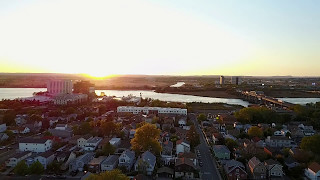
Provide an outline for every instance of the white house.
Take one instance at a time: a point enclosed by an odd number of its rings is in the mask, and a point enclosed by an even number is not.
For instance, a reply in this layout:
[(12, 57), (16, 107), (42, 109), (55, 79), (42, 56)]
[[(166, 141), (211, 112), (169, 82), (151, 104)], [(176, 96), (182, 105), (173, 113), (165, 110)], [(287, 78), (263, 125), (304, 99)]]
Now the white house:
[(22, 151), (30, 151), (39, 153), (40, 152), (45, 152), (51, 149), (52, 147), (52, 141), (50, 140), (44, 139), (28, 138), (24, 138), (26, 139), (22, 139), (19, 143), (19, 150)]
[(119, 156), (115, 155), (111, 155), (107, 157), (108, 158), (104, 160), (101, 164), (101, 170), (102, 172), (106, 171), (110, 171), (116, 168), (118, 164)]
[(21, 161), (31, 156), (32, 154), (32, 152), (28, 151), (24, 152), (22, 152), (18, 153), (14, 156), (10, 158), (6, 161), (6, 166), (9, 167), (14, 167)]
[(60, 130), (66, 130), (67, 128), (67, 124), (57, 124), (55, 128), (55, 129)]
[(119, 158), (119, 162), (118, 166), (124, 166), (127, 170), (131, 170), (132, 167), (134, 163), (135, 157), (135, 153), (132, 151), (127, 150), (125, 151), (121, 154)]
[(93, 137), (89, 139), (88, 138), (86, 145), (85, 143), (84, 150), (87, 151), (93, 151), (97, 148), (99, 144), (102, 140), (102, 138), (100, 137)]
[(119, 145), (120, 145), (121, 141), (121, 138), (112, 138), (109, 142), (110, 144), (116, 147)]
[(190, 152), (190, 143), (186, 140), (178, 140), (176, 143), (176, 154), (188, 152)]
[(306, 176), (311, 180), (319, 180), (320, 178), (320, 165), (318, 163), (314, 162), (310, 164), (306, 170), (305, 168), (305, 176)]
[(5, 132), (7, 129), (7, 127), (5, 123), (4, 124), (0, 124), (0, 133)]
[(55, 158), (55, 154), (52, 152), (51, 151), (47, 151), (47, 152), (42, 153), (35, 157), (35, 161), (38, 161), (43, 165), (44, 169), (47, 169), (47, 165), (51, 163)]
[(140, 156), (142, 157), (138, 159), (135, 164), (135, 171), (137, 171), (141, 170), (146, 172), (148, 176), (149, 175), (152, 175), (153, 172), (155, 167), (156, 161), (156, 156), (154, 156), (151, 152), (147, 151)]
[(87, 142), (91, 137), (92, 139), (92, 135), (86, 134), (88, 135), (85, 135), (77, 139), (77, 143), (78, 147), (83, 148), (84, 148), (87, 143)]
[(184, 128), (182, 127), (186, 126), (187, 122), (186, 123), (186, 119), (181, 119), (178, 121), (179, 127)]
[(142, 113), (147, 114), (151, 113), (166, 114), (186, 115), (187, 115), (187, 109), (175, 108), (171, 108), (153, 107), (143, 107), (125, 106), (120, 106), (118, 107), (117, 108), (117, 112), (120, 113), (130, 113), (137, 114)]

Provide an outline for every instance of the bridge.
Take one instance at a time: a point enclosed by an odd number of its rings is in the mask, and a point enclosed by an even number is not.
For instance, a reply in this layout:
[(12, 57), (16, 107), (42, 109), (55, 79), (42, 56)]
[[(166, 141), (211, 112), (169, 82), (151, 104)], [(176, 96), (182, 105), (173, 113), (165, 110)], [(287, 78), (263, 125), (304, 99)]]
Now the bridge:
[(265, 96), (263, 92), (261, 91), (239, 91), (239, 92), (244, 99), (250, 102), (257, 104), (261, 104), (272, 105), (272, 104), (276, 106), (290, 108), (294, 106), (296, 104), (294, 104), (287, 102), (281, 100), (276, 98), (272, 97)]

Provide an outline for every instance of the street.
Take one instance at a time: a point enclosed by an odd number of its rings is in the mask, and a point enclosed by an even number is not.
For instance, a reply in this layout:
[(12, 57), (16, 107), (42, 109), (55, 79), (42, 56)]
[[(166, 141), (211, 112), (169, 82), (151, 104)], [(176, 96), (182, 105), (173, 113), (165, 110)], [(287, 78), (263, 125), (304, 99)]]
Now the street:
[(196, 129), (200, 136), (200, 145), (198, 145), (195, 149), (200, 151), (201, 159), (203, 165), (200, 170), (201, 176), (200, 174), (201, 179), (206, 180), (218, 180), (222, 179), (216, 165), (216, 163), (212, 157), (210, 150), (210, 148), (207, 143), (203, 134), (198, 123), (197, 118), (195, 114), (189, 114), (190, 120), (194, 122)]

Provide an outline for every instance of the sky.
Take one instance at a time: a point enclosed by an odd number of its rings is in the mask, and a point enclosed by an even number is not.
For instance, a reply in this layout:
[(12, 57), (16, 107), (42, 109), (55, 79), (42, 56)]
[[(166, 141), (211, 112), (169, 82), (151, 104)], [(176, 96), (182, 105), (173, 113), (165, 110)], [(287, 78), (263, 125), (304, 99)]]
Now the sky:
[(305, 76), (320, 76), (320, 0), (258, 0), (174, 0), (112, 0), (31, 0), (27, 1), (13, 0), (0, 0), (0, 72), (61, 73), (83, 73), (98, 77), (119, 74), (179, 75), (254, 75), (273, 76), (282, 75)]

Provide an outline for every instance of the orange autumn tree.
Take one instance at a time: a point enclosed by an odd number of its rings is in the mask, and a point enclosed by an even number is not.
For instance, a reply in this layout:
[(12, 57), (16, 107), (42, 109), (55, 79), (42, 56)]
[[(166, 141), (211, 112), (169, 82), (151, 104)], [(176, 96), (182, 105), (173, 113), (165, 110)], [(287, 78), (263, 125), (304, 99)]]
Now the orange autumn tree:
[(147, 123), (137, 129), (133, 139), (131, 141), (132, 148), (135, 152), (140, 153), (140, 152), (149, 151), (156, 154), (160, 153), (162, 148), (159, 142), (160, 135), (160, 131), (156, 126), (156, 125), (151, 124)]

